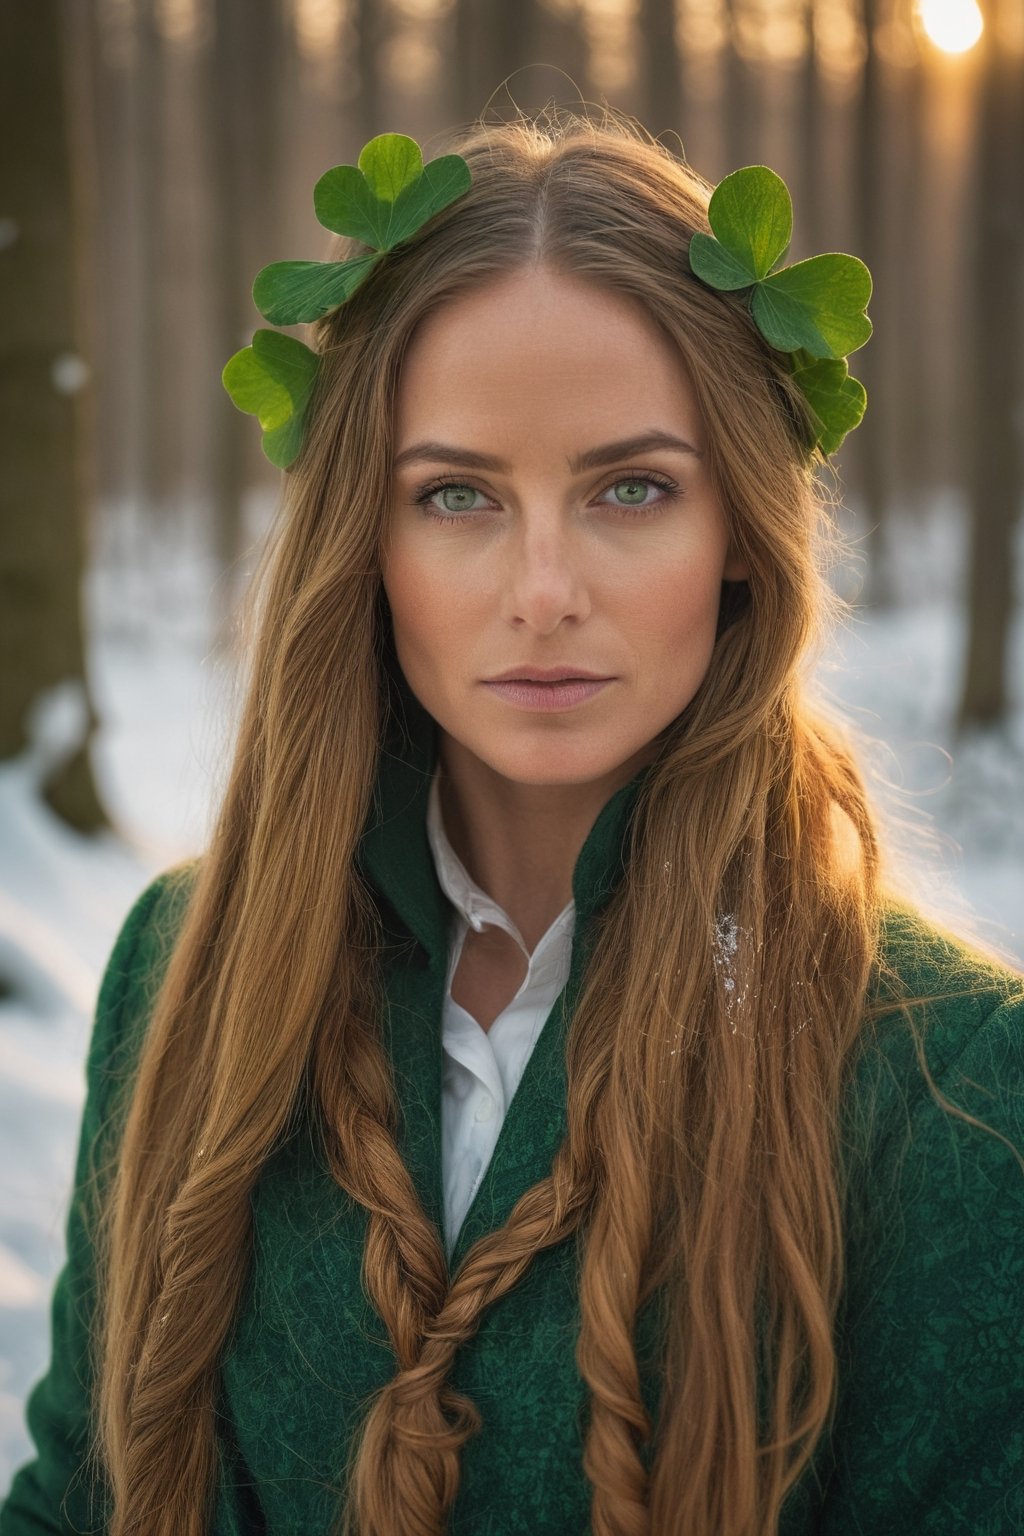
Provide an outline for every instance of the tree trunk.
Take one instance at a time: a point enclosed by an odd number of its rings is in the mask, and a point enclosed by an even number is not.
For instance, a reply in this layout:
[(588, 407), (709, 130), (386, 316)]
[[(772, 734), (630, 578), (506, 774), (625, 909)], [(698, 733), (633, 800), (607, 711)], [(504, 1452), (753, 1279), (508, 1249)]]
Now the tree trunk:
[[(545, 52), (545, 44), (559, 19), (546, 14), (535, 0), (496, 0), (485, 6), (477, 0), (455, 0), (452, 25), (452, 59), (445, 79), (450, 82), (455, 109), (451, 120), (467, 123), (482, 114), (491, 120), (510, 118), (514, 103), (529, 111), (532, 96), (561, 99), (571, 97), (572, 89), (568, 82), (552, 87), (551, 74), (563, 65)], [(581, 33), (576, 41), (570, 61), (576, 69), (584, 68)], [(548, 65), (543, 72), (529, 70), (528, 65)]]
[(162, 130), (164, 71), (162, 41), (155, 24), (154, 0), (140, 0), (136, 19), (138, 56), (132, 80), (132, 167), (138, 289), (138, 308), (135, 330), (135, 363), (138, 393), (136, 403), (136, 471), (135, 496), (139, 515), (144, 522), (157, 515), (165, 502), (169, 478), (166, 466), (164, 403), (164, 359), (160, 356), (163, 338), (164, 244), (162, 223), (165, 167)]
[[(538, 25), (540, 29), (535, 53), (537, 58), (551, 61), (562, 68), (584, 101), (593, 101), (595, 93), (589, 70), (589, 55), (582, 14), (582, 0), (578, 0), (572, 11), (557, 13), (542, 6), (538, 11)], [(567, 80), (564, 95), (567, 101), (572, 101), (573, 93)]]
[(355, 25), (358, 60), (358, 77), (360, 84), (357, 107), (360, 124), (360, 146), (381, 133), (393, 130), (393, 114), (384, 90), (380, 53), (387, 36), (387, 22), (382, 10), (382, 0), (355, 0)]
[(798, 109), (797, 113), (800, 192), (800, 214), (801, 243), (811, 255), (823, 252), (826, 248), (822, 232), (827, 223), (820, 205), (822, 183), (821, 170), (822, 151), (821, 130), (822, 105), (817, 52), (817, 29), (816, 0), (805, 0), (803, 16), (804, 24), (804, 51), (798, 75)]
[(207, 121), (207, 175), (211, 293), (215, 364), (207, 384), (213, 428), (209, 474), (213, 550), (223, 571), (231, 571), (244, 548), (244, 493), (254, 460), (251, 448), (260, 436), (255, 418), (237, 411), (220, 382), (220, 371), (231, 356), (250, 341), (254, 330), (267, 326), (251, 301), (251, 285), (260, 266), (287, 257), (280, 240), (284, 187), (281, 173), (282, 83), (286, 44), (279, 0), (261, 0), (242, 13), (234, 0), (212, 0), (213, 35), (202, 56), (199, 97)]
[(886, 334), (883, 318), (892, 314), (887, 287), (888, 270), (885, 261), (885, 208), (883, 185), (887, 155), (882, 67), (876, 44), (880, 0), (862, 0), (861, 18), (866, 48), (855, 125), (855, 149), (858, 252), (873, 276), (873, 292), (869, 310), (878, 336), (851, 360), (850, 371), (864, 383), (868, 394), (868, 412), (862, 434), (858, 434), (857, 448), (866, 531), (868, 593), (871, 601), (880, 606), (891, 601), (891, 581), (887, 560), (885, 532), (889, 498), (888, 469), (888, 429), (892, 402), (887, 389)]
[(454, 0), (451, 37), (452, 47), (450, 66), (445, 75), (451, 89), (456, 121), (466, 123), (473, 119), (482, 108), (485, 95), (474, 76), (474, 0)]
[(38, 0), (32, 7), (0, 7), (0, 131), (6, 144), (20, 147), (2, 158), (0, 201), (5, 281), (0, 282), (0, 437), (4, 466), (0, 496), (0, 519), (7, 535), (0, 547), (0, 651), (4, 659), (0, 697), (0, 758), (12, 757), (27, 743), (27, 713), (42, 693), (58, 684), (72, 684), (85, 704), (78, 739), (58, 763), (49, 764), (42, 791), (56, 812), (79, 831), (107, 825), (89, 764), (88, 745), (95, 723), (85, 678), (81, 591), (84, 507), (91, 471), (83, 454), (82, 389), (87, 373), (75, 312), (75, 247), (72, 205), (73, 190), (81, 198), (90, 166), (87, 154), (71, 171), (71, 144), (81, 136), (69, 133), (64, 14), (59, 0)]
[(924, 87), (924, 61), (920, 58), (900, 71), (898, 107), (899, 138), (906, 144), (906, 165), (900, 181), (898, 244), (900, 258), (893, 266), (899, 293), (900, 341), (893, 360), (897, 372), (899, 445), (896, 467), (901, 504), (921, 515), (938, 483), (933, 427), (938, 415), (938, 391), (927, 363), (929, 312), (926, 304), (929, 290), (931, 246), (927, 224), (929, 209), (925, 195), (927, 177), (926, 110)]
[[(546, 62), (538, 57), (535, 47), (539, 29), (537, 0), (493, 0), (492, 4), (482, 11), (488, 22), (481, 35), (484, 68), (483, 79), (485, 95), (496, 91), (502, 86), (512, 98), (527, 106), (532, 81), (525, 66)], [(545, 97), (551, 94), (550, 80), (545, 80), (542, 87)]]
[(641, 79), (647, 124), (656, 136), (672, 129), (685, 141), (683, 103), (683, 65), (676, 33), (676, 0), (641, 0), (638, 22)]
[(970, 394), (964, 405), (970, 428), (968, 452), (971, 519), (968, 594), (969, 630), (958, 722), (960, 728), (1002, 722), (1007, 710), (1007, 648), (1014, 601), (1013, 579), (1015, 531), (1024, 492), (1024, 378), (1019, 341), (1024, 327), (1024, 61), (993, 37), (993, 6), (988, 4), (983, 36), (975, 163), (970, 288), (974, 308), (973, 357), (965, 381)]
[(746, 0), (725, 0), (726, 35), (721, 110), (723, 114), (722, 143), (727, 163), (720, 176), (713, 177), (716, 181), (735, 170), (760, 161), (757, 143), (759, 120), (759, 80), (744, 54), (741, 40), (742, 22), (746, 8)]

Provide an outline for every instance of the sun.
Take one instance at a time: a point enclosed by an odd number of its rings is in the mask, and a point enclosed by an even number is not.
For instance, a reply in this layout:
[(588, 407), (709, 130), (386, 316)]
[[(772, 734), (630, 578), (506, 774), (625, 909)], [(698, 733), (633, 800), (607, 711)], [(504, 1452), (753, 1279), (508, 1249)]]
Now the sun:
[(942, 51), (955, 54), (965, 52), (976, 44), (983, 32), (983, 17), (975, 0), (917, 0), (917, 11), (924, 30), (930, 41)]

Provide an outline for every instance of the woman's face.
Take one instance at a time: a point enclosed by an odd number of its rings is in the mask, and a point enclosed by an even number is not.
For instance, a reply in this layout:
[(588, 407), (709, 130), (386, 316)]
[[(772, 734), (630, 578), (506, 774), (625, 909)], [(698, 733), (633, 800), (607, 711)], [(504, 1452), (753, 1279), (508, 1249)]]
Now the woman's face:
[[(677, 351), (640, 305), (581, 280), (534, 267), (449, 302), (419, 324), (406, 355), (396, 403), (392, 504), (384, 576), (399, 663), (413, 693), (446, 733), (501, 775), (521, 783), (566, 785), (613, 776), (624, 781), (653, 756), (652, 741), (691, 700), (707, 671), (715, 638), (722, 580), (744, 578), (707, 470), (704, 432), (690, 380)], [(611, 680), (582, 702), (545, 710), (517, 705), (487, 684), (499, 674), (530, 666), (578, 668)], [(680, 441), (623, 446), (657, 433)]]

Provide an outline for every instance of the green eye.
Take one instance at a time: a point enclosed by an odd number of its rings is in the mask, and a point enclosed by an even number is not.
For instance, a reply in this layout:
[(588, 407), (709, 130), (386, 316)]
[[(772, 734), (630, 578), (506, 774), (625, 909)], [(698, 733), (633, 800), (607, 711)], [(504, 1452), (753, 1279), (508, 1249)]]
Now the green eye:
[(637, 504), (641, 504), (646, 494), (646, 487), (650, 482), (638, 479), (630, 479), (616, 482), (613, 488), (617, 493), (620, 486), (625, 486), (632, 487), (640, 492), (640, 502)]
[(677, 483), (665, 476), (652, 473), (633, 474), (616, 479), (608, 489), (617, 493), (621, 486), (636, 487), (642, 491), (647, 487), (653, 485), (659, 488), (663, 494), (655, 500), (651, 501), (638, 500), (633, 502), (618, 502), (618, 508), (623, 511), (632, 510), (641, 514), (654, 513), (661, 510), (665, 503), (676, 499), (682, 494)]
[(420, 488), (413, 497), (413, 504), (422, 507), (424, 516), (440, 521), (455, 521), (477, 509), (471, 507), (451, 508), (437, 508), (430, 505), (433, 497), (445, 491), (467, 492), (471, 495), (484, 494), (468, 483), (452, 478), (434, 481)]
[[(467, 495), (471, 498), (478, 493), (471, 487), (453, 487), (449, 486), (442, 488), (441, 494), (451, 491), (458, 495)], [(464, 506), (458, 506), (454, 507), (446, 506), (444, 510), (453, 511), (465, 511), (470, 509)]]

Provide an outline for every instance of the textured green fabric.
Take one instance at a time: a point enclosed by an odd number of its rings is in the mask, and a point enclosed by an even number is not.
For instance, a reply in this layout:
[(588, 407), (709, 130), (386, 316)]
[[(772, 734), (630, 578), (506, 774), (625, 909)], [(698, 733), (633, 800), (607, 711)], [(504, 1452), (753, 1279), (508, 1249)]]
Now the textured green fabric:
[[(932, 1099), (901, 1016), (890, 1012), (866, 1039), (845, 1101), (844, 1134), (858, 1151), (847, 1247), (848, 1283), (837, 1336), (841, 1375), (835, 1427), (785, 1504), (779, 1536), (884, 1536), (893, 1532), (1007, 1536), (1024, 1530), (1024, 1171), (1006, 1144), (944, 1113)], [(222, 1363), (216, 1536), (326, 1536), (337, 1513), (346, 1451), (367, 1400), (393, 1373), (394, 1361), (383, 1324), (363, 1294), (359, 1276), (366, 1214), (333, 1184), (310, 1138), (300, 1129), (267, 1165), (253, 1195), (254, 1250), (236, 1330)], [(519, 1286), (484, 1315), (478, 1334), (458, 1355), (453, 1379), (479, 1405), (485, 1426), (467, 1448), (450, 1530), (455, 1535), (585, 1533), (590, 1499), (580, 1466), (588, 1400), (573, 1357), (578, 1320), (575, 1239), (538, 1257)], [(117, 940), (103, 980), (87, 1067), (88, 1089), (68, 1232), (67, 1261), (54, 1290), (52, 1362), (28, 1401), (27, 1420), (39, 1454), (19, 1471), (0, 1513), (0, 1536), (104, 1530), (103, 1500), (80, 1474), (87, 1433), (85, 1330), (94, 1292), (83, 1196), (90, 1161), (115, 1133), (114, 1092), (129, 1086), (148, 1011), (188, 895), (188, 870), (160, 875), (138, 899)], [(449, 906), (435, 876), (424, 823), (435, 738), (421, 720), (401, 747), (383, 754), (374, 811), (359, 852), (390, 938), (384, 1035), (393, 1060), (402, 1117), (401, 1146), (425, 1208), (441, 1231), (441, 1029)], [(882, 939), (888, 962), (916, 989), (954, 993), (931, 1010), (927, 1061), (942, 1092), (1024, 1150), (1024, 1008), (1019, 977), (984, 965), (930, 927), (892, 910)], [(478, 1236), (504, 1221), (519, 1195), (546, 1172), (565, 1129), (564, 1039), (586, 952), (588, 921), (620, 878), (622, 843), (642, 773), (606, 803), (579, 856), (572, 883), (578, 911), (570, 980), (542, 1030), (459, 1238), (454, 1265)], [(650, 1306), (636, 1328), (645, 1396), (657, 1410), (658, 1319)]]

